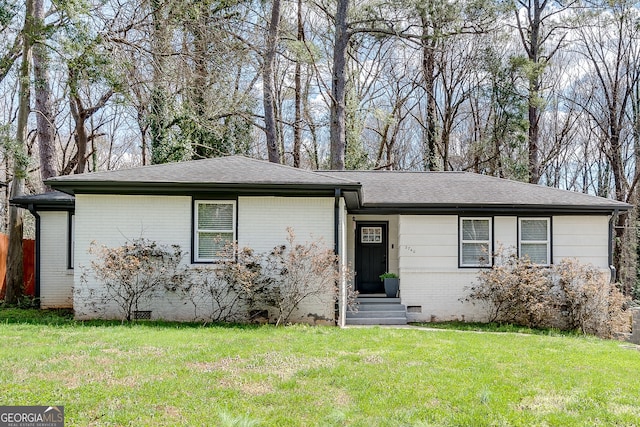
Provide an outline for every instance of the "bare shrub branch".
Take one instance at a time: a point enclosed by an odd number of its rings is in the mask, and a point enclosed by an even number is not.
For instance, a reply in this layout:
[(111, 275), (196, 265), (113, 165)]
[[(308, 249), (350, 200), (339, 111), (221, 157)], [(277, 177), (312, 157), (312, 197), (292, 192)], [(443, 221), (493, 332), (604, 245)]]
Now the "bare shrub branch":
[(270, 290), (267, 300), (269, 304), (277, 310), (277, 316), (276, 325), (286, 323), (301, 302), (312, 297), (323, 297), (330, 296), (334, 302), (338, 295), (338, 284), (342, 273), (339, 269), (339, 260), (332, 250), (327, 248), (322, 241), (315, 241), (303, 244), (296, 243), (293, 229), (288, 228), (287, 245), (278, 246), (266, 255), (263, 265), (264, 273), (270, 286)]
[[(96, 256), (91, 262), (91, 269), (96, 278), (103, 284), (106, 294), (104, 299), (114, 301), (122, 311), (123, 320), (131, 321), (135, 310), (138, 311), (142, 302), (149, 301), (159, 293), (175, 286), (184, 279), (184, 270), (179, 266), (184, 254), (178, 245), (162, 245), (144, 238), (139, 238), (120, 246), (111, 248), (103, 245), (99, 247), (95, 241), (90, 246), (89, 253)], [(87, 271), (83, 276), (83, 281), (87, 281)]]
[(625, 309), (628, 301), (614, 284), (609, 283), (607, 275), (592, 265), (582, 264), (575, 260), (564, 260), (559, 264), (548, 267), (535, 266), (528, 258), (518, 258), (514, 253), (505, 257), (498, 253), (497, 257), (502, 260), (490, 269), (480, 272), (478, 276), (478, 284), (470, 287), (468, 296), (463, 301), (483, 302), (487, 310), (488, 320), (492, 322), (509, 323), (535, 328), (556, 328), (566, 330), (579, 330), (583, 333), (610, 339), (616, 332), (627, 332), (629, 327)]
[[(177, 290), (185, 296), (194, 306), (194, 319), (216, 322), (245, 322), (250, 320), (250, 312), (255, 305), (255, 301), (264, 291), (264, 279), (262, 275), (261, 256), (255, 254), (253, 250), (249, 248), (237, 249), (237, 244), (227, 244), (223, 250), (225, 254), (236, 254), (235, 258), (225, 259), (213, 265), (200, 266), (192, 268), (187, 272), (186, 277)], [(205, 307), (205, 313), (198, 314), (198, 307)]]

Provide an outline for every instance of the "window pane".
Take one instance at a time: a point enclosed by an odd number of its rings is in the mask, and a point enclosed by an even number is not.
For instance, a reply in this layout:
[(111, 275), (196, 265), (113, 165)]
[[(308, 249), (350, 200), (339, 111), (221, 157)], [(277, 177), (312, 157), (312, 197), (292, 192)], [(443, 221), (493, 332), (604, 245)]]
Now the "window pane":
[(489, 264), (489, 259), (490, 255), (488, 249), (488, 245), (484, 243), (464, 243), (462, 247), (462, 265), (485, 265)]
[(233, 204), (198, 203), (198, 229), (215, 230), (233, 230)]
[(361, 227), (361, 243), (382, 243), (382, 227)]
[(547, 264), (550, 262), (547, 258), (547, 243), (521, 243), (521, 256), (528, 256), (534, 264)]
[(546, 220), (527, 219), (521, 221), (521, 241), (546, 241), (548, 237), (547, 230), (548, 221)]
[(227, 245), (231, 243), (233, 239), (233, 233), (221, 233), (199, 232), (198, 235), (198, 259), (207, 259), (224, 258), (230, 256), (230, 254), (224, 254), (225, 249), (233, 249)]
[(490, 240), (490, 226), (488, 219), (463, 219), (462, 224), (463, 240)]

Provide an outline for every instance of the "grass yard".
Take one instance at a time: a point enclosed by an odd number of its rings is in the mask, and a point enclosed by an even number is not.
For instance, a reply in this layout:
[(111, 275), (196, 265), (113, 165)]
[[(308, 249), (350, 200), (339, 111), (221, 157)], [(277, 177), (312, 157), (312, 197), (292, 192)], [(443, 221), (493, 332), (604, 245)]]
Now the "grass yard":
[(329, 327), (236, 327), (141, 323), (130, 325), (100, 322), (80, 324), (55, 314), (4, 309), (0, 311), (0, 393), (2, 405), (65, 405), (66, 425), (313, 426), (417, 426), (548, 425), (555, 426), (616, 425), (640, 425), (640, 351), (618, 342), (573, 336), (551, 336), (504, 333), (481, 333), (469, 331), (367, 328), (340, 329)]

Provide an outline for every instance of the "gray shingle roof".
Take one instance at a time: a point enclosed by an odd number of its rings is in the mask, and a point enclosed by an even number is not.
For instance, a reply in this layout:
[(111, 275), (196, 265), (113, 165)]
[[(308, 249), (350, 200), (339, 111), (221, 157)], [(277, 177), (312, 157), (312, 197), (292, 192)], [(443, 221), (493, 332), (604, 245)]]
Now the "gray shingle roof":
[(588, 211), (601, 212), (630, 209), (630, 204), (584, 194), (464, 172), (341, 171), (309, 171), (240, 156), (225, 157), (159, 165), (154, 165), (121, 170), (56, 177), (46, 182), (54, 188), (72, 194), (79, 192), (95, 192), (129, 194), (188, 194), (226, 191), (230, 193), (241, 191), (250, 192), (261, 191), (265, 194), (289, 194), (295, 190), (298, 194), (333, 194), (333, 188), (344, 189), (350, 210), (426, 210), (445, 209), (452, 212), (458, 209), (489, 209), (577, 211), (584, 212)]
[(613, 200), (580, 193), (471, 173), (461, 172), (416, 172), (394, 171), (325, 171), (324, 174), (360, 182), (362, 186), (361, 195), (361, 204), (366, 207), (401, 207), (438, 206), (449, 207), (482, 206), (486, 207), (509, 206), (542, 206), (556, 208), (586, 207), (612, 209), (628, 209), (631, 205)]
[(127, 169), (63, 176), (48, 180), (47, 184), (57, 187), (67, 184), (108, 182), (115, 183), (125, 183), (188, 184), (196, 183), (205, 184), (255, 184), (259, 185), (276, 184), (298, 184), (327, 185), (337, 186), (352, 183), (340, 177), (335, 177), (302, 169), (276, 164), (241, 156), (223, 157), (138, 167)]

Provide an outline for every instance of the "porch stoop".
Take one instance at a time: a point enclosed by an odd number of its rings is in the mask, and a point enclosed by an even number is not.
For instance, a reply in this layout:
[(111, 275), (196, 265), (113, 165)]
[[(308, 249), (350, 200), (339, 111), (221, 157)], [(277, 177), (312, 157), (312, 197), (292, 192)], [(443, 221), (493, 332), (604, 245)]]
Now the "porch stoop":
[(407, 325), (406, 306), (400, 303), (400, 298), (390, 298), (370, 296), (361, 296), (356, 299), (359, 303), (357, 312), (347, 311), (346, 316), (346, 325)]

